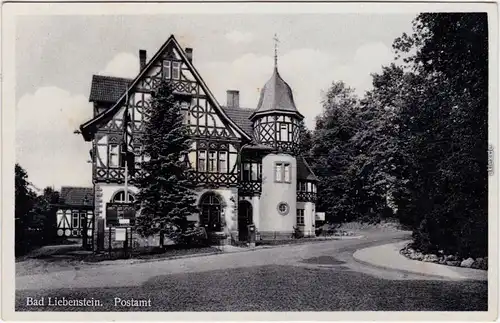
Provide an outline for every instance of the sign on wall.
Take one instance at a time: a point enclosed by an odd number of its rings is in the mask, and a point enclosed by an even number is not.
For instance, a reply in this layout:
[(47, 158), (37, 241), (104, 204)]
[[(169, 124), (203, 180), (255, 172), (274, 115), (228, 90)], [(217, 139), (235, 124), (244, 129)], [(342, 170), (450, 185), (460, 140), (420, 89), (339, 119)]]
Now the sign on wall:
[(316, 212), (315, 215), (315, 220), (318, 221), (325, 221), (325, 213), (323, 212)]
[(127, 225), (125, 226), (133, 225), (135, 221), (136, 214), (135, 205), (131, 203), (107, 203), (106, 212), (106, 218), (107, 226), (120, 226)]

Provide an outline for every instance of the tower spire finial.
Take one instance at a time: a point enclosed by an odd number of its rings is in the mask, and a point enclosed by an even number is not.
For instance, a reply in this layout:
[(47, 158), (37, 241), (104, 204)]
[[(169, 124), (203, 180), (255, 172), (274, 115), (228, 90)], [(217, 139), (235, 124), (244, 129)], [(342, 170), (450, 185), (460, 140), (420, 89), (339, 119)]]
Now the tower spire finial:
[(277, 35), (275, 32), (274, 36), (273, 41), (274, 39), (274, 65), (275, 69), (277, 69), (278, 61), (278, 46), (279, 40)]

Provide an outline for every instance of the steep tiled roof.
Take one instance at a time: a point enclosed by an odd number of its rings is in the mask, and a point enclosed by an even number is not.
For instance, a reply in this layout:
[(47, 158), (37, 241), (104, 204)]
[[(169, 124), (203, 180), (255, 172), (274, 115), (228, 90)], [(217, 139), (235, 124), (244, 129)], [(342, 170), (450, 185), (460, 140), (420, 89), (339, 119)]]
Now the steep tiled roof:
[(306, 180), (317, 181), (317, 178), (308, 164), (304, 157), (300, 156), (298, 157), (297, 158), (297, 178), (300, 180)]
[(130, 79), (116, 77), (97, 75), (93, 75), (92, 79), (91, 90), (89, 100), (91, 102), (102, 102), (115, 103), (125, 91), (127, 86), (133, 81)]
[[(207, 99), (213, 104), (215, 109), (230, 123), (243, 138), (250, 140), (250, 136), (243, 131), (239, 126), (232, 121), (222, 109), (210, 90), (192, 63), (186, 52), (182, 48), (173, 35), (171, 35), (146, 65), (132, 81), (127, 92), (134, 88), (140, 81), (151, 69), (157, 61), (161, 59), (161, 55), (169, 51), (176, 50), (181, 59), (192, 74), (194, 78), (201, 88), (207, 95)], [(110, 108), (99, 114), (90, 120), (80, 125), (80, 130), (83, 136), (86, 141), (91, 141), (94, 137), (99, 125), (111, 119), (119, 110), (125, 100), (126, 93), (122, 92), (118, 99), (114, 102)], [(103, 98), (108, 99), (112, 99), (108, 97), (106, 93)], [(129, 82), (125, 79), (125, 85)]]
[(83, 187), (61, 187), (61, 193), (60, 198), (62, 204), (74, 206), (85, 206), (83, 205), (89, 206), (93, 205), (94, 199), (93, 188)]
[(252, 122), (248, 119), (255, 110), (246, 108), (223, 107), (222, 107), (230, 119), (234, 122), (249, 136), (253, 137), (253, 131)]

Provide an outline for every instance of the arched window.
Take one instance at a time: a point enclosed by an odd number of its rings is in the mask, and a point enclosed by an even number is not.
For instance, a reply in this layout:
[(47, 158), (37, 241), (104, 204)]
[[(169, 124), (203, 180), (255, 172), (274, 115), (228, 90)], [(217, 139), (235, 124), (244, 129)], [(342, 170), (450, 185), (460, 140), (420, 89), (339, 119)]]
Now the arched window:
[[(114, 203), (125, 203), (125, 191), (123, 190), (118, 192), (113, 196), (112, 201)], [(133, 194), (129, 191), (128, 194), (128, 201), (129, 203), (133, 203), (135, 200), (135, 198)]]
[(220, 231), (222, 227), (221, 222), (222, 201), (220, 199), (215, 193), (210, 192), (203, 195), (200, 199), (200, 206), (201, 214), (200, 221), (202, 226), (208, 231)]

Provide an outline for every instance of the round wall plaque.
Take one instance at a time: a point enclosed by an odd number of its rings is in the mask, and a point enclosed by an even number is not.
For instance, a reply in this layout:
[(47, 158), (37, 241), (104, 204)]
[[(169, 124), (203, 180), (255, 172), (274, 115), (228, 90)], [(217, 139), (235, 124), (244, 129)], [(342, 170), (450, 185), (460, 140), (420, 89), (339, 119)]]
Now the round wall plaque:
[(290, 208), (288, 204), (284, 202), (280, 202), (277, 207), (278, 211), (281, 215), (286, 215), (290, 212), (289, 211)]

